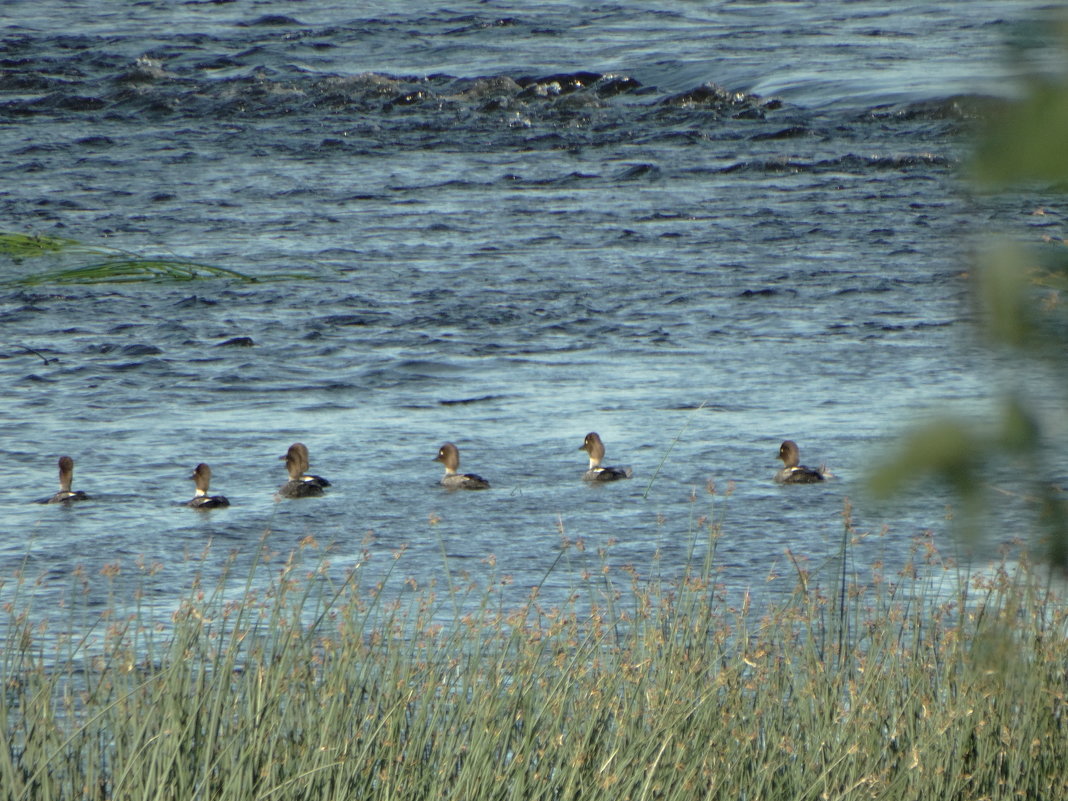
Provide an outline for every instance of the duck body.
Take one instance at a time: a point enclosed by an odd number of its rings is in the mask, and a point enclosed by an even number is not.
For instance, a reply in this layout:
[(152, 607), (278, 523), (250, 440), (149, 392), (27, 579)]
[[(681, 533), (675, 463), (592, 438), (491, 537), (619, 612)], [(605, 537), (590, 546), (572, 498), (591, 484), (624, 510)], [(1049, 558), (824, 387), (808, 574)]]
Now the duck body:
[(187, 506), (196, 509), (201, 509), (206, 510), (210, 509), (228, 507), (230, 503), (227, 497), (220, 495), (214, 496), (197, 496), (187, 502)]
[(601, 467), (591, 468), (584, 472), (582, 480), (596, 482), (606, 482), (632, 478), (633, 472), (631, 468), (608, 467)]
[(323, 487), (312, 482), (307, 482), (299, 478), (289, 480), (279, 488), (279, 495), (286, 498), (299, 498), (318, 497), (324, 494)]
[(446, 442), (441, 447), (434, 461), (442, 462), (445, 467), (445, 474), (440, 482), (441, 486), (451, 490), (478, 490), (491, 488), (489, 482), (476, 474), (458, 472), (459, 462), (459, 450), (452, 442)]
[(330, 482), (318, 476), (307, 475), (308, 463), (308, 449), (301, 443), (294, 443), (288, 450), (284, 458), (290, 479), (278, 489), (278, 493), (281, 497), (290, 498), (302, 498), (323, 496), (324, 488), (330, 486)]
[(68, 456), (63, 456), (58, 461), (60, 491), (42, 502), (50, 504), (61, 503), (67, 504), (78, 501), (90, 500), (90, 496), (81, 490), (75, 491), (71, 490), (74, 463), (72, 458)]
[(774, 478), (777, 483), (790, 484), (806, 484), (823, 482), (832, 475), (823, 465), (817, 469), (798, 464), (800, 459), (798, 446), (793, 441), (787, 440), (782, 443), (779, 450), (778, 458), (783, 461), (784, 467), (776, 473)]
[(458, 474), (446, 475), (441, 479), (440, 484), (448, 489), (462, 489), (471, 490), (486, 489), (490, 488), (489, 482), (476, 474)]
[(784, 468), (778, 471), (775, 476), (776, 483), (795, 484), (817, 483), (825, 481), (825, 475), (816, 469), (805, 466), (800, 465), (788, 468)]
[(195, 509), (204, 510), (227, 507), (231, 504), (226, 497), (221, 495), (210, 496), (208, 492), (212, 473), (210, 468), (207, 464), (199, 463), (190, 477), (196, 484), (195, 496), (185, 505)]
[(589, 455), (589, 467), (583, 475), (583, 480), (593, 482), (607, 482), (631, 478), (633, 474), (631, 467), (619, 467), (601, 466), (605, 453), (605, 447), (597, 432), (589, 432), (579, 450), (586, 451)]
[(82, 490), (76, 491), (61, 491), (57, 493), (43, 502), (48, 504), (61, 503), (67, 503), (79, 501), (90, 500), (90, 496)]

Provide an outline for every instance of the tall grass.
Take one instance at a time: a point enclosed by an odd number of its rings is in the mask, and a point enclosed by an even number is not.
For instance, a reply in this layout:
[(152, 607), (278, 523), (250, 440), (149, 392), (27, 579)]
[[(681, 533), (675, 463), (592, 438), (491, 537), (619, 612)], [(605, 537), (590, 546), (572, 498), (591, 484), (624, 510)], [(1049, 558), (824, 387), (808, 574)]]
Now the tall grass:
[[(211, 586), (196, 582), (166, 621), (144, 607), (103, 619), (93, 633), (44, 637), (20, 584), (8, 585), (0, 705), (0, 797), (7, 799), (500, 799), (991, 799), (1068, 797), (1068, 772), (1064, 771), (1067, 649), (1063, 608), (1054, 608), (1025, 562), (968, 581), (924, 545), (906, 571), (891, 577), (873, 573), (863, 582), (843, 567), (829, 583), (798, 562), (794, 594), (758, 612), (748, 597), (732, 607), (714, 583), (715, 526), (707, 526), (710, 556), (675, 581), (650, 579), (565, 543), (559, 563), (593, 561), (567, 601), (547, 606), (534, 590), (524, 603), (509, 604), (503, 592), (454, 577), (444, 598), (389, 576), (365, 587), (359, 567), (340, 576), (309, 539), (267, 584), (263, 562), (238, 577), (233, 562)], [(846, 523), (841, 566), (853, 534)]]

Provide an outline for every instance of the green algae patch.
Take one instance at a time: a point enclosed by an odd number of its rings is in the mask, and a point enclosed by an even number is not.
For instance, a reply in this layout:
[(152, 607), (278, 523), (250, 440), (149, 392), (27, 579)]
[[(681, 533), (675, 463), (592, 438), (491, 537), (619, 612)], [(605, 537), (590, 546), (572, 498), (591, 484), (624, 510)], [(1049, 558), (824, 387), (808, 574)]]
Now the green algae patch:
[(190, 261), (143, 258), (126, 258), (107, 260), (74, 268), (51, 271), (20, 279), (18, 283), (25, 285), (34, 285), (50, 283), (118, 283), (148, 281), (188, 281), (206, 278), (230, 278), (254, 283), (256, 278), (233, 270)]
[[(89, 245), (72, 239), (36, 234), (0, 232), (0, 271), (7, 274), (1, 280), (8, 285), (79, 284), (147, 282), (178, 282), (220, 278), (249, 282), (259, 281), (256, 277), (231, 269), (180, 258), (164, 258), (142, 255), (122, 250)], [(3, 259), (18, 269), (33, 260), (33, 266), (45, 262), (46, 269), (30, 272), (4, 269)]]
[(25, 234), (0, 232), (0, 254), (15, 259), (29, 258), (38, 256), (48, 253), (55, 253), (83, 246), (75, 240), (36, 234)]

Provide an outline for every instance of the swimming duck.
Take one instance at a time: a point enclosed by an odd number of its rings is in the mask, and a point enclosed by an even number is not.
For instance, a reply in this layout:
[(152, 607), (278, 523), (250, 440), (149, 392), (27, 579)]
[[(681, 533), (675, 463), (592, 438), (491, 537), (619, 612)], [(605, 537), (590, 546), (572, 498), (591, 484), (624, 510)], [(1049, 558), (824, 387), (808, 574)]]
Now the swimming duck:
[(488, 481), (475, 474), (461, 474), (457, 472), (459, 465), (459, 450), (452, 442), (446, 442), (440, 448), (435, 460), (443, 463), (445, 467), (445, 474), (441, 481), (441, 485), (449, 489), (467, 489), (472, 490), (487, 489), (491, 486)]
[(618, 467), (600, 466), (605, 454), (605, 447), (597, 432), (591, 432), (586, 435), (583, 445), (578, 449), (585, 451), (589, 454), (589, 468), (583, 475), (583, 480), (602, 482), (630, 478), (633, 472), (630, 467), (622, 468)]
[(194, 497), (185, 505), (197, 509), (207, 509), (227, 507), (231, 504), (226, 497), (221, 495), (211, 496), (207, 494), (212, 474), (211, 468), (206, 463), (200, 463), (196, 467), (190, 477), (195, 483), (196, 488)]
[(279, 495), (288, 498), (299, 498), (314, 497), (323, 495), (323, 487), (328, 484), (325, 480), (314, 476), (304, 476), (308, 466), (306, 447), (300, 443), (296, 443), (290, 446), (284, 459), (290, 479), (278, 489)]
[(91, 499), (86, 493), (80, 490), (72, 492), (71, 487), (74, 465), (73, 459), (68, 456), (62, 456), (58, 461), (60, 491), (48, 499), (45, 503), (66, 503)]
[(310, 475), (306, 472), (309, 468), (309, 452), (307, 446), (299, 442), (291, 445), (291, 450), (296, 449), (300, 454), (303, 466), (302, 471), (301, 480), (315, 484), (324, 489), (331, 486), (331, 483), (323, 477), (316, 475)]
[(799, 449), (795, 442), (786, 439), (780, 446), (778, 457), (784, 462), (784, 467), (775, 474), (775, 481), (779, 483), (819, 483), (832, 475), (824, 465), (817, 469), (804, 466), (799, 464)]

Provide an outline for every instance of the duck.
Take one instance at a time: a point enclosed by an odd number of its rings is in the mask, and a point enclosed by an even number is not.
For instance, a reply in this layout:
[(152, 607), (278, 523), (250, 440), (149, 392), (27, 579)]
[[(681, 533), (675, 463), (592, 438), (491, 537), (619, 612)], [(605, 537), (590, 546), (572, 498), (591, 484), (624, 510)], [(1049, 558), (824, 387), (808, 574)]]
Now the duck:
[(306, 447), (301, 443), (293, 443), (283, 458), (286, 464), (286, 468), (290, 477), (288, 481), (279, 488), (278, 492), (282, 497), (291, 498), (300, 498), (323, 496), (325, 479), (313, 476), (304, 476), (308, 466)]
[(90, 496), (81, 490), (75, 491), (71, 490), (74, 462), (70, 456), (59, 457), (58, 464), (60, 491), (44, 502), (49, 503), (67, 503), (78, 501), (89, 500)]
[(587, 481), (604, 482), (630, 478), (634, 471), (629, 467), (623, 468), (619, 467), (601, 466), (605, 453), (605, 447), (599, 435), (595, 432), (590, 432), (585, 436), (584, 441), (579, 450), (586, 451), (589, 455), (589, 467), (582, 477)]
[(300, 454), (303, 466), (302, 471), (301, 480), (315, 484), (324, 489), (331, 486), (331, 482), (320, 476), (306, 474), (310, 464), (308, 447), (302, 443), (298, 442), (292, 445), (290, 450), (296, 449)]
[(205, 510), (209, 509), (226, 507), (231, 504), (225, 496), (219, 495), (212, 496), (208, 495), (208, 491), (212, 474), (210, 466), (204, 463), (199, 463), (189, 478), (195, 482), (196, 489), (194, 497), (185, 504), (191, 508)]
[(462, 474), (457, 472), (460, 460), (459, 451), (456, 445), (450, 442), (446, 442), (440, 447), (437, 456), (433, 459), (443, 463), (445, 468), (445, 474), (439, 483), (448, 489), (461, 489), (474, 490), (487, 489), (491, 486), (488, 481), (475, 474)]
[(778, 457), (784, 462), (784, 467), (775, 474), (775, 481), (779, 483), (801, 484), (806, 483), (816, 483), (824, 481), (832, 475), (824, 465), (817, 469), (805, 466), (799, 464), (800, 457), (798, 445), (793, 440), (785, 440), (780, 446)]

